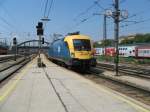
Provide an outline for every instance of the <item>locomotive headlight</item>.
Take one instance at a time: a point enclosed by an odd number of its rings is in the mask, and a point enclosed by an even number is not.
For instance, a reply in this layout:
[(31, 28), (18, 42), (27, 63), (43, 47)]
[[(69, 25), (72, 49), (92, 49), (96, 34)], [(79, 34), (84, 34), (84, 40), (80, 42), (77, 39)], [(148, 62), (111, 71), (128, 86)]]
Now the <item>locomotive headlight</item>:
[(71, 53), (71, 57), (74, 58), (75, 57), (75, 53)]

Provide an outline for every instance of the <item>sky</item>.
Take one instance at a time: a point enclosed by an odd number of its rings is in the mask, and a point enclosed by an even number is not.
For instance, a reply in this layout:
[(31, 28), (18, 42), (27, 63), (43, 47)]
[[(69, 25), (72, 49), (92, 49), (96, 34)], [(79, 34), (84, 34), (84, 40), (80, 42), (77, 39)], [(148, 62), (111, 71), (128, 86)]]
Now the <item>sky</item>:
[[(49, 16), (50, 21), (46, 23), (45, 32), (45, 38), (48, 42), (52, 39), (52, 35), (55, 33), (65, 35), (70, 32), (80, 31), (81, 34), (87, 35), (91, 37), (93, 41), (102, 40), (103, 38), (103, 14), (105, 13), (105, 9), (108, 9), (113, 11), (113, 4), (114, 0), (99, 0), (99, 5), (94, 4), (94, 0), (54, 0)], [(12, 38), (16, 36), (19, 42), (20, 42), (33, 39), (37, 39), (36, 32), (36, 26), (38, 22), (44, 16), (44, 12), (45, 4), (46, 0), (0, 0), (0, 39), (3, 38), (7, 39), (8, 42), (12, 42)], [(150, 32), (150, 0), (120, 0), (120, 10), (122, 11), (127, 10), (128, 12), (128, 16), (129, 18), (125, 20), (120, 22), (120, 36), (125, 35), (127, 35), (139, 33), (146, 33)], [(113, 18), (109, 17), (108, 19), (107, 17), (107, 38), (114, 38), (114, 27)], [(100, 15), (93, 15), (94, 13)], [(86, 18), (86, 21), (82, 22), (81, 21), (85, 20)], [(49, 0), (49, 4), (50, 2), (52, 0)]]

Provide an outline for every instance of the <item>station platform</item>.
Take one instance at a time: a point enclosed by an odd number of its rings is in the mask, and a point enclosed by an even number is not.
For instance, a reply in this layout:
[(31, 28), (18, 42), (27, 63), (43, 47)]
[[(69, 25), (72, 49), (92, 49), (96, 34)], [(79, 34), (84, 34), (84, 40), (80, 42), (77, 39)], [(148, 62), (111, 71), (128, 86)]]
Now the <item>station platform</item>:
[(0, 85), (0, 112), (150, 112), (150, 108), (149, 107), (121, 94), (103, 86), (95, 84), (95, 83), (81, 76), (74, 72), (58, 66), (52, 63), (43, 56), (42, 57), (44, 62), (47, 66), (44, 68), (37, 68), (37, 60), (36, 58), (28, 64), (13, 77), (3, 84)]
[[(137, 87), (150, 92), (150, 79), (143, 78), (135, 76), (125, 75), (119, 74), (119, 76), (115, 76), (115, 72), (109, 71), (104, 71), (102, 74), (104, 77), (115, 80), (119, 82), (121, 82), (125, 83), (134, 87)], [(112, 63), (103, 63), (106, 64), (111, 64), (114, 65)], [(126, 64), (120, 64), (121, 66)], [(147, 69), (149, 69), (148, 66)]]
[(125, 83), (134, 87), (137, 87), (143, 90), (145, 90), (149, 92), (150, 92), (150, 81), (148, 78), (147, 80), (139, 77), (135, 77), (127, 75), (123, 75), (115, 76), (115, 73), (110, 71), (107, 71), (103, 72), (103, 77), (110, 78), (108, 79), (112, 79), (119, 82)]
[(0, 58), (9, 57), (13, 56), (15, 55), (0, 55)]

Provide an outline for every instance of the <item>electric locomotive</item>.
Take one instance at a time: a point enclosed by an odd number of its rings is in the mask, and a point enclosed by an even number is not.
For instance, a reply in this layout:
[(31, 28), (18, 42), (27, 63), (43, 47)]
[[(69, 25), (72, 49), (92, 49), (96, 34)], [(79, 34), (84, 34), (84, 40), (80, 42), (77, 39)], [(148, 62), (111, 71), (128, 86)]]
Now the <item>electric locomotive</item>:
[(79, 68), (83, 70), (89, 69), (92, 66), (96, 66), (96, 59), (94, 58), (92, 42), (91, 43), (90, 37), (84, 35), (80, 35), (77, 31), (77, 33), (70, 33), (65, 37), (61, 39), (56, 40), (50, 44), (48, 52), (48, 55), (51, 60), (57, 62), (62, 63), (67, 66), (70, 67), (74, 67)]

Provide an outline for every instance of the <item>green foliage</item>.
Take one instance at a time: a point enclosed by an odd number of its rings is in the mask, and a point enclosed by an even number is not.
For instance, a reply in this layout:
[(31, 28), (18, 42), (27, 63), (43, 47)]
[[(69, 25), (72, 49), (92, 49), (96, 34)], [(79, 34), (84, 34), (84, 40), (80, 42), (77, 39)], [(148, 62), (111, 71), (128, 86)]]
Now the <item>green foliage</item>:
[(133, 38), (128, 39), (130, 38), (124, 38), (126, 39), (122, 40), (120, 44), (129, 44), (142, 43), (150, 43), (150, 33), (146, 33), (148, 34), (135, 34), (137, 35)]
[(104, 41), (101, 41), (101, 44), (100, 44), (97, 42), (94, 43), (94, 47), (98, 47), (111, 46), (113, 45), (113, 40), (109, 39), (108, 39)]
[(109, 56), (105, 56), (103, 55), (101, 56), (97, 56), (97, 60), (100, 61), (113, 62), (114, 62), (114, 57)]
[(150, 59), (139, 59), (138, 62), (138, 64), (148, 64), (149, 66), (150, 62)]
[(100, 45), (105, 46), (112, 46), (113, 42), (113, 40), (109, 39), (106, 40), (101, 42), (103, 43)]
[(133, 39), (129, 39), (125, 38), (127, 39), (122, 40), (120, 44), (133, 44)]
[(93, 48), (102, 47), (101, 44), (97, 43), (99, 42), (94, 42), (93, 46), (95, 47)]
[[(145, 64), (150, 64), (150, 59), (137, 59), (133, 57), (119, 57), (119, 63), (123, 63), (134, 64), (142, 64), (140, 65)], [(115, 57), (107, 56), (101, 55), (103, 56), (97, 56), (97, 61), (104, 62), (104, 61), (107, 62), (112, 62), (112, 64), (115, 60)]]

